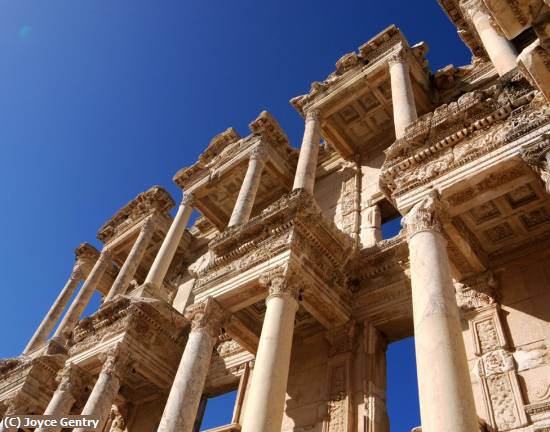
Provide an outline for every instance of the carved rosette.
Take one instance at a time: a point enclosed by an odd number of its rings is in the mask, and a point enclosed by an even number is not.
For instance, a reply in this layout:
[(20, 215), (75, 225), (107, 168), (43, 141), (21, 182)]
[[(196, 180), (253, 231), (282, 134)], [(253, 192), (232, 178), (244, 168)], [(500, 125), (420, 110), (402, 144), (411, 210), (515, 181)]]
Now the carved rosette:
[(214, 338), (218, 337), (225, 322), (226, 322), (230, 319), (231, 315), (220, 306), (212, 297), (208, 297), (207, 299), (197, 304), (193, 304), (185, 311), (185, 318), (191, 321), (191, 327), (192, 331), (204, 331)]
[(123, 378), (127, 370), (130, 360), (130, 353), (128, 347), (122, 344), (120, 344), (115, 347), (111, 349), (106, 353), (102, 368), (101, 373), (104, 374), (121, 379)]
[(541, 178), (545, 185), (546, 191), (550, 194), (550, 134), (545, 134), (542, 136), (542, 140), (531, 145), (525, 147), (520, 150), (520, 154), (522, 158)]
[(292, 270), (284, 267), (278, 267), (263, 274), (260, 278), (260, 285), (268, 289), (269, 293), (266, 302), (273, 298), (280, 297), (291, 298), (296, 301), (296, 307), (298, 307), (297, 301), (299, 297), (299, 284)]
[(408, 241), (416, 234), (424, 231), (428, 231), (442, 233), (442, 219), (444, 215), (444, 206), (440, 199), (439, 194), (435, 189), (429, 192), (428, 196), (414, 206), (412, 208), (403, 218), (401, 222), (406, 234)]

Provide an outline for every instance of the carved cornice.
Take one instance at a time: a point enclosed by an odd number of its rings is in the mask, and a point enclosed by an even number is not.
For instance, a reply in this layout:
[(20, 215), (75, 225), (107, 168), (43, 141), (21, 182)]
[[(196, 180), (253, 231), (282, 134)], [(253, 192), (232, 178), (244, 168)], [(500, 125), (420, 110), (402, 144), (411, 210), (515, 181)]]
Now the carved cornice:
[(459, 0), (438, 0), (439, 3), (455, 26), (456, 26), (458, 34), (474, 55), (478, 57), (485, 57), (486, 54), (480, 39), (473, 25), (461, 6)]
[(75, 250), (75, 256), (77, 261), (81, 261), (85, 263), (94, 263), (98, 258), (100, 253), (95, 247), (88, 243), (81, 243)]
[(499, 84), (487, 90), (466, 93), (455, 102), (438, 107), (433, 113), (426, 114), (407, 127), (405, 136), (394, 143), (386, 151), (387, 158), (382, 168), (380, 179), (380, 185), (387, 195), (395, 198), (420, 185), (429, 183), (432, 179), (519, 138), (530, 131), (547, 123), (549, 119), (537, 98), (537, 94), (521, 76), (516, 74), (503, 79)]
[(402, 225), (409, 242), (413, 236), (419, 232), (428, 231), (442, 233), (442, 217), (444, 217), (444, 206), (440, 199), (439, 194), (436, 190), (431, 190), (424, 199), (412, 207), (412, 209), (402, 218)]
[(286, 134), (273, 115), (266, 111), (262, 111), (258, 117), (254, 121), (249, 124), (249, 128), (253, 134), (259, 135), (274, 147), (281, 147), (286, 148), (290, 146), (288, 138)]
[(218, 337), (225, 322), (230, 319), (231, 315), (220, 306), (212, 297), (209, 297), (201, 302), (188, 307), (185, 312), (185, 316), (191, 323), (192, 331), (205, 331), (214, 338)]
[(146, 217), (154, 213), (162, 214), (167, 212), (174, 207), (175, 202), (167, 191), (159, 186), (155, 186), (147, 191), (140, 194), (120, 210), (106, 223), (99, 230), (97, 236), (100, 241), (107, 243)]

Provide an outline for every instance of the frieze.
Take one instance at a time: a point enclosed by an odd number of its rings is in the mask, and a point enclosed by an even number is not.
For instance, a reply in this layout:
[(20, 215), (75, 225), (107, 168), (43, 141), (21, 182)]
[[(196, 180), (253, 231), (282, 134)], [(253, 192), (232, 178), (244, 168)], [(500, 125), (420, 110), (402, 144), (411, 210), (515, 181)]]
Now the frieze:
[(537, 94), (525, 82), (513, 75), (504, 82), (498, 84), (487, 90), (467, 93), (451, 104), (443, 105), (420, 118), (407, 128), (405, 137), (397, 141), (386, 151), (387, 159), (383, 166), (380, 180), (381, 186), (390, 195), (398, 196), (447, 172), (522, 136), (548, 122), (547, 107), (537, 107), (533, 102)]
[(491, 272), (487, 272), (481, 275), (471, 278), (459, 283), (460, 282), (455, 283), (455, 287), (457, 294), (457, 301), (460, 308), (466, 312), (481, 309), (487, 306), (493, 305), (496, 303), (497, 289), (497, 285), (493, 275)]

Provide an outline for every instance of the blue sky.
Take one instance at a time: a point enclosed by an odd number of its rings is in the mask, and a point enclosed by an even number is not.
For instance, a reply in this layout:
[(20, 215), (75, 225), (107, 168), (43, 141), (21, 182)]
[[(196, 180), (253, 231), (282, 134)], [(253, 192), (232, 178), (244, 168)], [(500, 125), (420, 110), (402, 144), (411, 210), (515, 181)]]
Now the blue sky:
[[(3, 0), (0, 23), (0, 179), (4, 189), (0, 217), (2, 235), (0, 244), (1, 294), (0, 358), (18, 355), (69, 275), (76, 245), (85, 241), (99, 245), (95, 238), (96, 230), (119, 208), (150, 185), (159, 184), (178, 194), (170, 179), (177, 170), (194, 162), (212, 136), (232, 125), (244, 136), (248, 131), (247, 124), (266, 108), (278, 118), (294, 145), (300, 144), (303, 122), (287, 101), (292, 97), (307, 92), (312, 81), (324, 79), (334, 68), (335, 61), (343, 54), (353, 50), (392, 22), (403, 30), (411, 44), (424, 40), (431, 46), (428, 56), (432, 68), (469, 63), (470, 56), (435, 0), (341, 1), (309, 0), (279, 1), (166, 0), (159, 2), (136, 0)], [(398, 416), (392, 415), (393, 431), (404, 431), (414, 424), (414, 410), (402, 402)], [(414, 369), (409, 362), (398, 369), (409, 378)], [(407, 401), (414, 388), (401, 399)]]

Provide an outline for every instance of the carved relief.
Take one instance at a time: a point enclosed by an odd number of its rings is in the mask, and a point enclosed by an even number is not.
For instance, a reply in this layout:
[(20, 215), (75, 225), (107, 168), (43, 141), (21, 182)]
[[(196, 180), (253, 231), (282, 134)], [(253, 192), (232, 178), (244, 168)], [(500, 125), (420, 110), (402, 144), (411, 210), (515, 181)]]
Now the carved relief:
[(200, 303), (192, 305), (186, 309), (185, 314), (186, 319), (190, 320), (192, 331), (198, 331), (203, 330), (209, 333), (213, 337), (218, 337), (224, 322), (229, 319), (230, 314), (223, 309), (212, 297), (209, 297)]
[(438, 192), (433, 190), (428, 193), (427, 197), (417, 204), (403, 217), (402, 222), (403, 227), (408, 238), (409, 239), (417, 233), (423, 231), (429, 231), (442, 232), (442, 228), (441, 217), (444, 207), (440, 200)]

